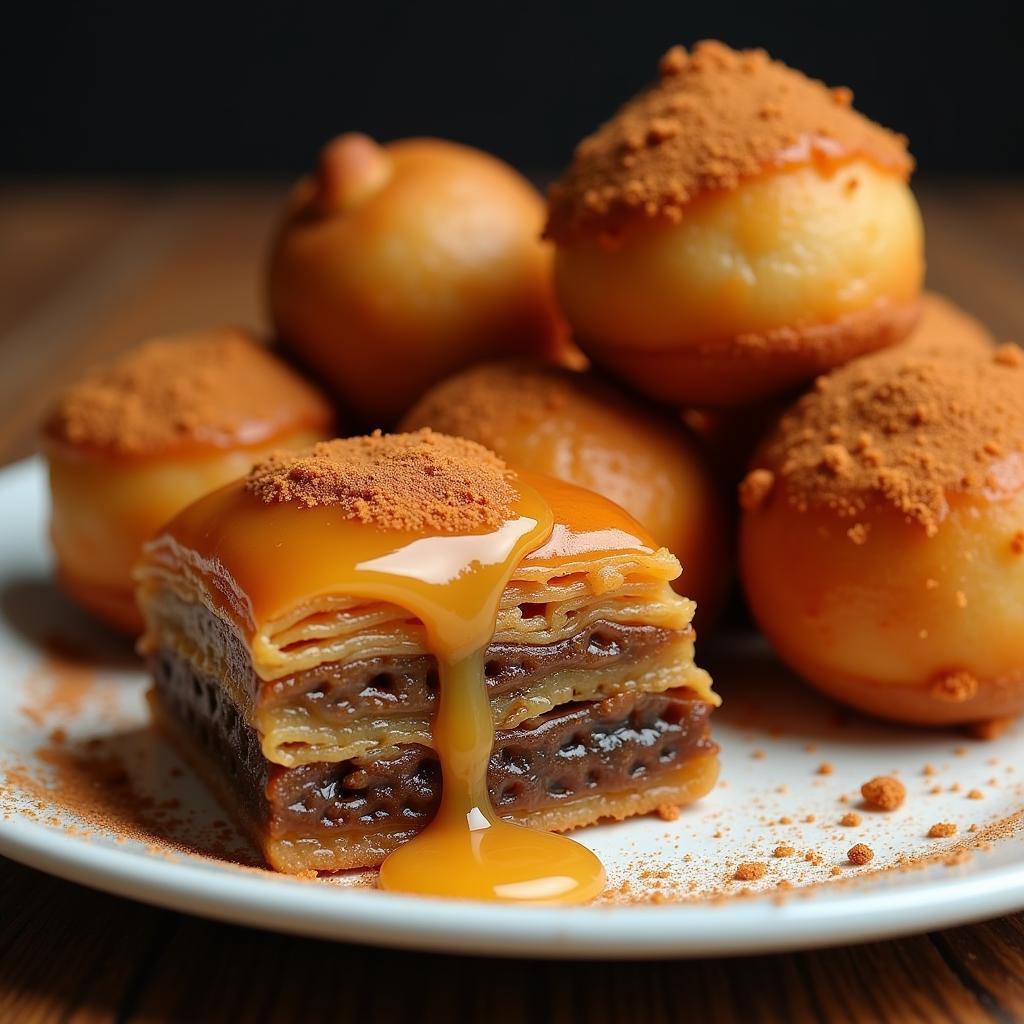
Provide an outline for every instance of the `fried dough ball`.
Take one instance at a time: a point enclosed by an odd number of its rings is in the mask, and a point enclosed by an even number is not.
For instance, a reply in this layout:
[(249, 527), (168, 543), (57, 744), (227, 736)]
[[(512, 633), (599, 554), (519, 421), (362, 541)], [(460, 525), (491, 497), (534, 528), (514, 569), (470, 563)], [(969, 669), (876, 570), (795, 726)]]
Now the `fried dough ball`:
[(202, 495), (248, 472), (253, 462), (277, 448), (305, 445), (330, 435), (331, 408), (316, 390), (253, 338), (237, 329), (220, 329), (150, 340), (108, 366), (90, 372), (61, 396), (43, 428), (43, 445), (49, 464), (52, 505), (50, 530), (62, 586), (77, 603), (118, 629), (135, 633), (141, 629), (131, 572), (142, 544), (171, 516)]
[(577, 147), (572, 164), (550, 193), (548, 234), (556, 243), (556, 289), (576, 341), (588, 357), (657, 399), (696, 406), (729, 407), (786, 394), (823, 371), (905, 338), (918, 318), (923, 265), (923, 233), (919, 210), (907, 183), (912, 166), (904, 141), (852, 110), (850, 90), (829, 89), (757, 51), (734, 51), (720, 43), (704, 42), (689, 53), (677, 46), (662, 58), (659, 79)]
[(324, 146), (315, 172), (298, 183), (291, 196), (272, 251), (269, 272), (269, 307), (280, 338), (368, 425), (390, 425), (434, 382), (475, 362), (501, 355), (519, 354), (561, 357), (570, 351), (566, 328), (556, 307), (551, 276), (552, 248), (540, 238), (545, 213), (542, 199), (530, 183), (499, 159), (465, 146), (434, 139), (411, 139), (380, 145), (364, 135), (346, 133)]
[(886, 718), (917, 724), (969, 723), (1017, 715), (1024, 704), (1024, 354), (1008, 345), (986, 355), (943, 357), (899, 348), (858, 360), (824, 378), (784, 416), (760, 450), (741, 488), (741, 575), (753, 615), (784, 661), (822, 690), (856, 708)]
[(485, 363), (436, 385), (404, 416), (402, 431), (426, 427), (475, 440), (517, 466), (564, 479), (619, 503), (680, 559), (684, 572), (675, 585), (698, 604), (698, 626), (704, 630), (711, 626), (730, 578), (731, 558), (728, 552), (732, 527), (726, 508), (693, 439), (679, 423), (622, 394), (595, 375), (524, 361)]

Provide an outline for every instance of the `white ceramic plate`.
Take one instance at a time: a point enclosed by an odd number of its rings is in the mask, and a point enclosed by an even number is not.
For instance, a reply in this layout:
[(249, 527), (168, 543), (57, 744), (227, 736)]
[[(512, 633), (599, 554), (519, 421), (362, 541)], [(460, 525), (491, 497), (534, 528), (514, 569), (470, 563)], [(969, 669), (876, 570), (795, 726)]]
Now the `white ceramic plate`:
[[(43, 467), (31, 460), (0, 472), (0, 852), (48, 872), (107, 891), (200, 915), (306, 935), (433, 950), (554, 957), (698, 956), (774, 951), (875, 939), (976, 920), (1024, 908), (1024, 833), (1008, 821), (1024, 807), (1024, 789), (1016, 773), (1020, 743), (1016, 729), (993, 741), (888, 726), (850, 716), (791, 679), (752, 636), (723, 639), (707, 652), (726, 703), (715, 718), (715, 734), (723, 749), (722, 783), (715, 793), (671, 822), (653, 817), (584, 830), (575, 836), (599, 853), (610, 873), (609, 893), (598, 906), (538, 909), (416, 899), (378, 892), (369, 873), (314, 880), (291, 879), (231, 861), (246, 848), (176, 756), (147, 727), (144, 677), (128, 648), (72, 609), (53, 587), (45, 535), (47, 508)], [(859, 808), (859, 785), (873, 775), (898, 773), (909, 790), (904, 808), (886, 815)], [(851, 866), (845, 854), (856, 841), (868, 844), (876, 855), (868, 867)], [(734, 882), (737, 866), (748, 861), (767, 866), (760, 880)], [(955, 823), (956, 837), (927, 838), (931, 823)], [(838, 824), (851, 809), (862, 818), (857, 827)], [(793, 847), (790, 857), (772, 855), (778, 845)]]

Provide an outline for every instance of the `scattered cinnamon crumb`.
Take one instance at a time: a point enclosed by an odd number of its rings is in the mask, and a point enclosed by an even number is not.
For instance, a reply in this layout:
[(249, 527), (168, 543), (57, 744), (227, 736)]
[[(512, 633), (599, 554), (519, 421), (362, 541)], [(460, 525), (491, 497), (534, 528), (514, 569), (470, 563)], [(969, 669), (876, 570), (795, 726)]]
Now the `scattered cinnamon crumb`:
[(996, 363), (1013, 367), (1020, 366), (1024, 360), (1024, 356), (1020, 347), (1012, 343), (1004, 343), (997, 347), (993, 356), (993, 359)]
[(860, 815), (854, 811), (850, 811), (845, 813), (840, 820), (841, 825), (849, 827), (855, 827), (861, 824), (862, 819)]
[(925, 764), (922, 769), (922, 775), (929, 777), (936, 775), (936, 770), (934, 766), (930, 764)]
[(984, 794), (981, 790), (976, 788), (973, 788), (967, 792), (967, 798), (974, 800), (979, 800), (984, 799)]
[(813, 814), (807, 814), (803, 820), (806, 823), (814, 823), (817, 817)]
[(674, 804), (662, 804), (657, 807), (656, 811), (660, 819), (664, 821), (673, 821), (678, 820), (681, 815), (681, 810), (679, 806)]
[(774, 474), (766, 469), (755, 469), (746, 475), (739, 486), (739, 501), (741, 508), (747, 511), (753, 511), (762, 507), (769, 497), (774, 485)]
[(516, 492), (510, 481), (511, 473), (501, 459), (476, 442), (440, 435), (427, 428), (413, 433), (384, 435), (378, 431), (369, 436), (322, 442), (302, 451), (278, 451), (254, 466), (247, 478), (247, 489), (266, 503), (293, 503), (301, 507), (324, 506), (338, 507), (347, 517), (383, 528), (410, 531), (433, 530), (452, 533), (500, 525), (508, 516)]
[(959, 703), (972, 699), (977, 693), (979, 686), (977, 678), (972, 674), (964, 670), (946, 673), (935, 678), (929, 686), (929, 694), (935, 699), (953, 703)]
[(778, 844), (773, 851), (773, 856), (777, 858), (784, 858), (792, 856), (796, 852), (793, 846), (786, 844)]
[(867, 543), (870, 526), (869, 524), (861, 523), (856, 523), (846, 531), (848, 537), (854, 544), (861, 545)]
[(842, 874), (842, 870), (840, 866), (836, 865), (830, 869), (830, 874), (834, 877)]
[(738, 881), (754, 881), (763, 878), (767, 871), (767, 866), (761, 862), (746, 862), (739, 865), (736, 869), (733, 878)]
[(831, 775), (834, 771), (834, 766), (829, 762), (823, 762), (817, 767), (816, 774), (821, 775)]
[(947, 838), (955, 835), (957, 831), (957, 827), (954, 823), (946, 822), (939, 822), (932, 825), (929, 829), (927, 834), (929, 838)]
[(792, 823), (792, 818), (788, 816), (783, 816), (779, 818), (779, 824), (784, 825), (788, 825)]
[(902, 782), (892, 776), (880, 776), (872, 779), (862, 785), (861, 792), (866, 803), (874, 809), (885, 811), (893, 811), (902, 805), (906, 796), (906, 789)]
[(874, 851), (868, 846), (862, 843), (858, 843), (851, 847), (847, 854), (849, 861), (855, 865), (860, 866), (866, 865), (874, 859)]

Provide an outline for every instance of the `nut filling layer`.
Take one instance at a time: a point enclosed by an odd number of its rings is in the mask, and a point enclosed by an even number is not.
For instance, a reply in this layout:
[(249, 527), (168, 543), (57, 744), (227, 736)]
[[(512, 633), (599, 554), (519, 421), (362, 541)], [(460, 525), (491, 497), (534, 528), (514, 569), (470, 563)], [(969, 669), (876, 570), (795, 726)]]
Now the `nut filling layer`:
[[(386, 749), (371, 757), (286, 767), (268, 762), (261, 752), (259, 738), (218, 683), (166, 649), (149, 658), (162, 714), (190, 736), (214, 769), (229, 777), (251, 824), (270, 839), (324, 836), (340, 832), (414, 834), (432, 818), (440, 798), (440, 773), (434, 752), (419, 743)], [(654, 694), (623, 694), (596, 702), (569, 704), (496, 735), (487, 778), (494, 805), (503, 816), (518, 817), (600, 794), (618, 794), (635, 787), (640, 780), (652, 785), (692, 759), (713, 755), (718, 749), (708, 735), (709, 705), (685, 688)]]

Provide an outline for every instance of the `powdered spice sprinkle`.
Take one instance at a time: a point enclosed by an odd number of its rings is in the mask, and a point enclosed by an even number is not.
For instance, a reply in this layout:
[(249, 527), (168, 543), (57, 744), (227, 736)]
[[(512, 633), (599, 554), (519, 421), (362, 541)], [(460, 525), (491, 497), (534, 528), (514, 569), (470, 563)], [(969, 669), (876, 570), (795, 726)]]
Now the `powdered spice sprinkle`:
[(452, 533), (494, 528), (510, 517), (510, 505), (518, 495), (511, 482), (513, 474), (500, 458), (477, 443), (424, 429), (413, 433), (385, 435), (378, 431), (371, 435), (319, 443), (302, 451), (278, 451), (253, 467), (247, 479), (247, 489), (265, 503), (292, 503), (302, 507), (325, 506), (339, 507), (348, 518), (387, 529)]
[[(761, 448), (744, 488), (759, 490), (752, 473), (769, 472), (791, 506), (800, 511), (824, 507), (853, 520), (875, 506), (889, 506), (933, 536), (948, 512), (952, 493), (985, 497), (1011, 491), (1020, 485), (1024, 463), (1024, 363), (1001, 356), (952, 359), (914, 354), (897, 348), (856, 360), (824, 377), (782, 417), (774, 433)], [(849, 538), (855, 543), (869, 539), (854, 532)]]
[(862, 156), (905, 179), (913, 167), (904, 138), (882, 128), (852, 109), (849, 89), (831, 89), (772, 59), (762, 50), (736, 51), (718, 41), (703, 41), (690, 52), (675, 46), (661, 58), (659, 80), (624, 105), (611, 119), (577, 146), (571, 166), (550, 192), (549, 236), (561, 242), (579, 229), (597, 224), (606, 233), (634, 217), (679, 220), (686, 204), (703, 193), (734, 189), (743, 181), (768, 170), (818, 161), (834, 163)]
[(305, 429), (326, 430), (332, 418), (330, 407), (316, 389), (247, 333), (231, 327), (149, 340), (110, 365), (92, 370), (60, 398), (44, 428), (49, 440), (96, 452), (124, 456), (163, 454), (190, 447), (219, 448), (265, 443), (289, 430)]

